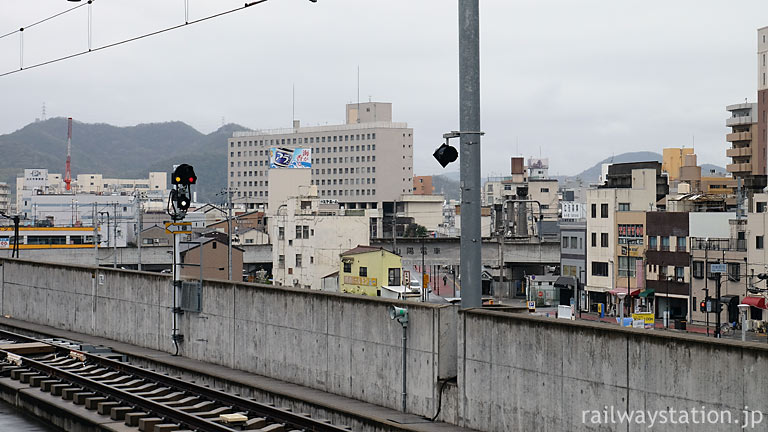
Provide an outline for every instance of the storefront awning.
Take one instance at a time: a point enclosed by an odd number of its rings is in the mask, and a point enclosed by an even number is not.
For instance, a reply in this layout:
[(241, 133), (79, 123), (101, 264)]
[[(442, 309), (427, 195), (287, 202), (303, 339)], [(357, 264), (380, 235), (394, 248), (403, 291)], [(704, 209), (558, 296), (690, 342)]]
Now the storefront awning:
[(654, 295), (655, 290), (650, 288), (643, 291), (638, 295), (643, 298)]
[(768, 309), (766, 305), (766, 299), (762, 297), (744, 297), (742, 300), (742, 304), (746, 304), (757, 308), (764, 309)]
[[(608, 292), (608, 293), (615, 296), (619, 294), (620, 293), (625, 293), (628, 291), (625, 289), (614, 289), (609, 291)], [(636, 296), (640, 293), (640, 289), (634, 289), (632, 290), (631, 290), (629, 295), (632, 296)]]
[(571, 276), (562, 276), (558, 277), (554, 284), (555, 287), (560, 288), (567, 288), (565, 289), (574, 288), (576, 285), (576, 281), (575, 277)]

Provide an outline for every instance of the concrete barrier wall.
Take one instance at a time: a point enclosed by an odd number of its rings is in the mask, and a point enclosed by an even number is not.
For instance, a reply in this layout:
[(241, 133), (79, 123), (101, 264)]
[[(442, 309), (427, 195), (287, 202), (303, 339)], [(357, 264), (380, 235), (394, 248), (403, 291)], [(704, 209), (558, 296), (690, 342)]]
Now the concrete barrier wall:
[(687, 424), (658, 423), (650, 430), (648, 416), (645, 424), (635, 423), (629, 426), (596, 421), (592, 411), (619, 410), (643, 410), (647, 412), (701, 409), (732, 412), (733, 420), (742, 421), (743, 408), (768, 413), (768, 400), (765, 396), (768, 385), (768, 348), (763, 344), (724, 341), (716, 342), (703, 336), (678, 334), (661, 330), (621, 329), (614, 326), (543, 318), (480, 310), (459, 313), (459, 422), (464, 426), (486, 431), (593, 431), (624, 430), (715, 431), (765, 430), (768, 418), (755, 429), (742, 429), (740, 424), (695, 424), (690, 416)]
[[(402, 330), (400, 324), (389, 319), (387, 305), (403, 303), (361, 296), (221, 281), (205, 281), (201, 313), (186, 312), (180, 319), (180, 331), (184, 336), (180, 352), (184, 356), (251, 372), (397, 409), (401, 406), (401, 388)], [(2, 313), (20, 319), (68, 330), (95, 335), (144, 347), (171, 352), (172, 292), (170, 277), (161, 274), (3, 259), (0, 292)], [(408, 408), (410, 412), (431, 417), (437, 406), (437, 378), (456, 376), (457, 313), (455, 307), (407, 303), (410, 321), (408, 330), (407, 371)]]

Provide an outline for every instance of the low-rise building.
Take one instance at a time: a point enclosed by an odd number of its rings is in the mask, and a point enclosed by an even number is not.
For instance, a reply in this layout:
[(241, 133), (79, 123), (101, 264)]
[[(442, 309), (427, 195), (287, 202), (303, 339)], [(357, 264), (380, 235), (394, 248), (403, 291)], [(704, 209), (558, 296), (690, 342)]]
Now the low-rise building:
[(413, 195), (431, 195), (434, 193), (435, 189), (433, 185), (432, 176), (415, 176), (413, 179)]
[(691, 258), (688, 244), (689, 240), (689, 213), (681, 212), (647, 212), (646, 217), (646, 242), (645, 249), (646, 267), (645, 290), (639, 293), (644, 311), (654, 312), (656, 317), (661, 319), (666, 311), (671, 319), (687, 319), (690, 308), (689, 288), (691, 281), (691, 270), (690, 266)]
[[(711, 271), (712, 264), (726, 264), (727, 274), (720, 276), (720, 299), (729, 302), (731, 298), (743, 298), (750, 282), (746, 276), (747, 252), (747, 219), (736, 219), (736, 213), (709, 213), (689, 213), (690, 254), (692, 262), (690, 292), (690, 322), (701, 325), (707, 323), (712, 327), (716, 321), (716, 315), (701, 310), (700, 303), (705, 297), (717, 298), (716, 283), (719, 276)], [(724, 307), (721, 316), (721, 323), (728, 323), (729, 315), (739, 311)]]
[[(199, 237), (196, 244), (192, 243), (181, 243), (180, 252), (182, 263), (181, 275), (185, 278), (193, 279), (198, 278), (228, 280), (228, 244), (217, 238)], [(243, 251), (240, 247), (232, 246), (232, 280), (242, 280), (243, 268)]]
[(348, 210), (340, 208), (338, 203), (322, 203), (316, 193), (317, 188), (312, 185), (308, 194), (291, 197), (278, 207), (275, 215), (268, 220), (270, 237), (273, 245), (273, 276), (276, 284), (314, 289), (320, 289), (323, 277), (338, 269), (340, 254), (356, 245), (369, 243), (370, 219), (365, 209)]
[(402, 278), (402, 264), (401, 257), (383, 248), (357, 245), (358, 246), (341, 254), (341, 261), (339, 269), (339, 285), (342, 292), (375, 296), (380, 296), (382, 287), (398, 287), (404, 285)]

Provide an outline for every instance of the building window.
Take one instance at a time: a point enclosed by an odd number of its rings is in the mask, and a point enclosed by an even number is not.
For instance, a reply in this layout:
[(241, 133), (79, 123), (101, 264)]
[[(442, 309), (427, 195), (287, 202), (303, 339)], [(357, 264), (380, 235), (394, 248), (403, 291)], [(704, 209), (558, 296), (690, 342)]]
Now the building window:
[(608, 275), (608, 263), (606, 262), (599, 262), (593, 261), (592, 264), (592, 275), (595, 276), (607, 277)]
[(309, 226), (303, 226), (303, 238), (305, 239), (309, 239)]
[(298, 225), (296, 225), (295, 230), (295, 238), (297, 239), (301, 239), (302, 237), (302, 226)]
[(285, 228), (283, 227), (278, 227), (278, 240), (284, 240), (285, 238)]
[(739, 281), (740, 279), (740, 263), (728, 263), (728, 276), (730, 280), (735, 281)]
[(367, 267), (360, 267), (359, 270), (359, 276), (363, 277), (367, 277)]
[(704, 277), (704, 262), (702, 261), (693, 261), (693, 277), (699, 279), (705, 278)]
[(302, 254), (296, 254), (295, 257), (295, 267), (302, 267)]
[(636, 261), (639, 259), (635, 257), (619, 256), (618, 259), (619, 266), (618, 267), (618, 277), (629, 277), (631, 278), (636, 276)]
[(278, 268), (284, 268), (285, 264), (285, 256), (283, 255), (279, 255), (278, 260)]
[(601, 233), (601, 247), (608, 247), (608, 233)]
[(591, 232), (591, 245), (592, 247), (596, 247), (597, 245), (597, 233), (593, 232), (592, 234)]
[(756, 207), (756, 212), (761, 213), (766, 211), (766, 202), (757, 202)]
[(608, 218), (608, 205), (607, 203), (603, 203), (602, 205), (601, 203), (601, 218)]
[(596, 218), (596, 204), (591, 204), (591, 218)]
[(649, 236), (648, 239), (648, 250), (654, 251), (657, 250), (657, 242), (658, 238), (655, 236)]
[(562, 239), (562, 248), (566, 249), (569, 248), (569, 237), (565, 236), (563, 236)]
[(763, 249), (764, 247), (764, 237), (762, 236), (756, 236), (756, 249)]
[(618, 206), (618, 211), (630, 211), (630, 203), (619, 203)]
[(351, 262), (344, 262), (343, 265), (343, 272), (346, 273), (351, 273)]
[(541, 193), (547, 193), (549, 192), (549, 188), (541, 188)]
[(679, 252), (685, 252), (686, 250), (686, 237), (677, 237), (677, 244), (676, 251)]
[(661, 251), (669, 251), (670, 249), (670, 237), (668, 236), (662, 236), (661, 239)]
[(675, 280), (678, 282), (684, 282), (684, 267), (680, 267), (676, 266), (675, 269)]
[(391, 286), (397, 286), (401, 285), (400, 274), (400, 268), (389, 268), (388, 273), (388, 285)]

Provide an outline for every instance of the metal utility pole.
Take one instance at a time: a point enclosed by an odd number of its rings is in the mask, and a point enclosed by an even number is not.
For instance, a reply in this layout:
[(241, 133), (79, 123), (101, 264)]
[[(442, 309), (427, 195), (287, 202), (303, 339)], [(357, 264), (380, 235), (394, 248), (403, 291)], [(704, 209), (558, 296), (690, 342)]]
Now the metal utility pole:
[(461, 293), (461, 308), (482, 307), (481, 273), (482, 269), (481, 257), (481, 231), (480, 174), (481, 163), (480, 140), (480, 78), (479, 55), (479, 0), (459, 0), (459, 47), (460, 111), (460, 179), (462, 216), (461, 221), (460, 266), (462, 288)]
[(141, 237), (142, 229), (142, 197), (140, 191), (137, 196), (138, 200), (138, 211), (137, 215), (138, 225), (137, 235), (138, 257), (138, 261), (137, 270), (140, 271), (142, 270), (142, 235)]
[(113, 217), (114, 221), (113, 225), (113, 268), (117, 269), (117, 202), (113, 202)]
[[(396, 235), (397, 217), (397, 213), (396, 209), (397, 203), (396, 201), (393, 201), (393, 229), (392, 227), (393, 233), (393, 253), (397, 255), (396, 246)], [(382, 230), (383, 232), (383, 227)]]
[(99, 233), (97, 215), (97, 204), (95, 201), (93, 204), (93, 217), (92, 215), (94, 233), (93, 234), (94, 253), (95, 261), (95, 265), (97, 269), (99, 265), (99, 256), (98, 252), (99, 242)]
[(233, 192), (229, 189), (227, 189), (227, 215), (228, 249), (228, 280), (232, 281), (232, 201), (231, 197)]

